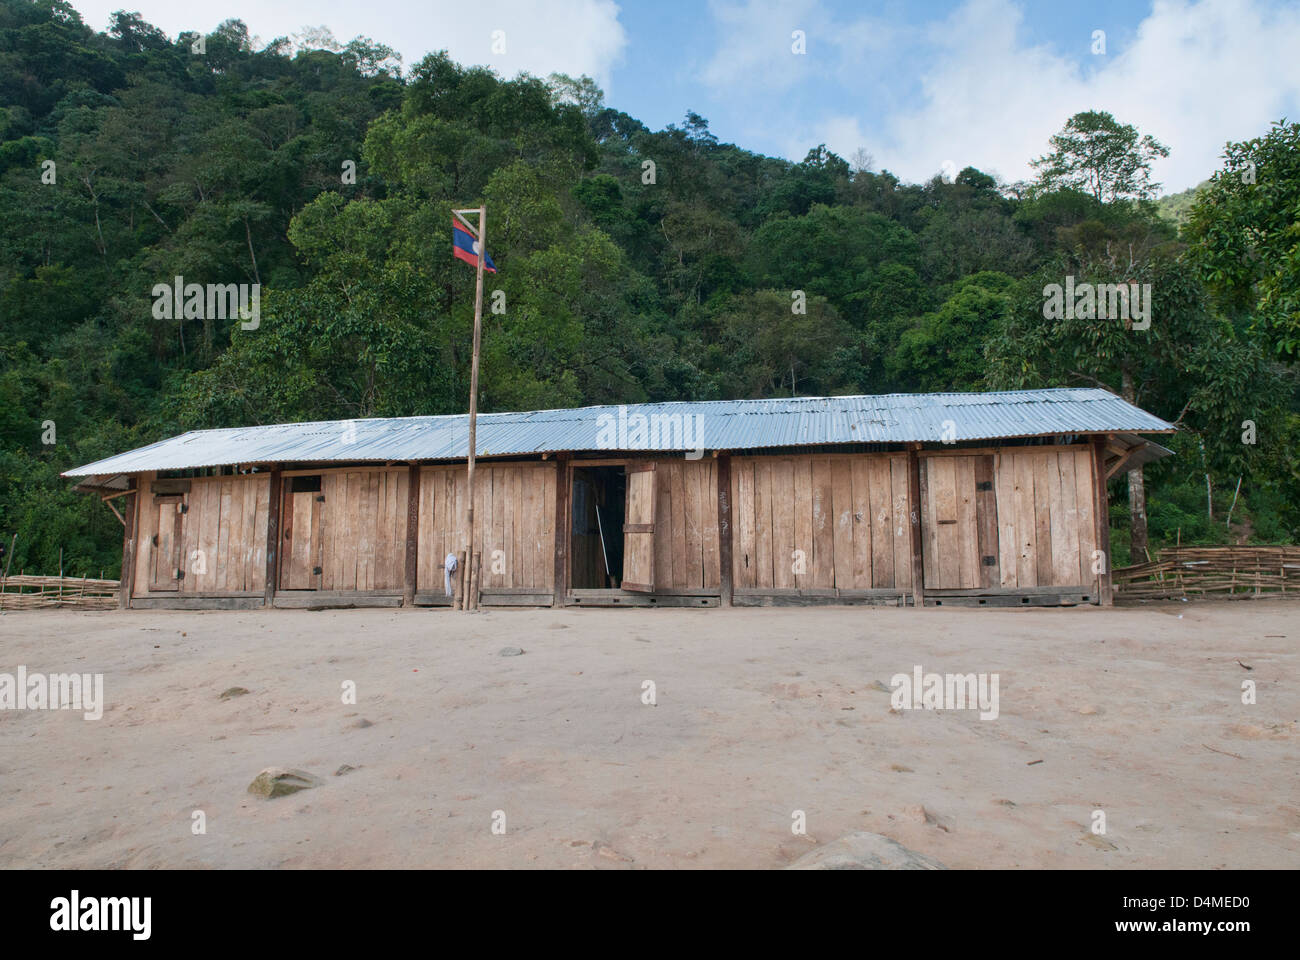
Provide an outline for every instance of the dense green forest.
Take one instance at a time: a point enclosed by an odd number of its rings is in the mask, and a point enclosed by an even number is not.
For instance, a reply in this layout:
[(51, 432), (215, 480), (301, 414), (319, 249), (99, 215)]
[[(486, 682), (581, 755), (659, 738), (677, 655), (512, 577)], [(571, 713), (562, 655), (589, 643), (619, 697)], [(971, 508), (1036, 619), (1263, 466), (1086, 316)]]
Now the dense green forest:
[[(123, 530), (106, 505), (74, 492), (58, 471), (192, 428), (328, 418), (464, 412), (475, 271), (450, 256), (450, 207), (486, 203), (501, 311), (485, 315), (482, 411), (635, 401), (1101, 385), (1180, 425), (1172, 456), (1111, 487), (1116, 563), (1141, 556), (1145, 524), (1129, 516), (1144, 495), (1151, 550), (1166, 542), (1292, 541), (1300, 527), (1300, 381), (1300, 125), (1281, 123), (1225, 150), (1223, 168), (1162, 216), (1148, 170), (1164, 147), (1103, 112), (1063, 118), (1030, 183), (1003, 184), (975, 168), (917, 185), (818, 147), (796, 164), (719, 142), (696, 113), (658, 132), (610, 106), (587, 78), (504, 78), (433, 54), (404, 72), (392, 50), (368, 38), (302, 51), (283, 38), (255, 50), (241, 21), (172, 39), (131, 13), (117, 13), (107, 33), (92, 31), (63, 0), (0, 0), (0, 538), (18, 537), (13, 570), (48, 572), (117, 576)], [(1045, 320), (1044, 287), (1072, 274), (1079, 282), (1152, 284), (1150, 329), (1114, 320)], [(153, 287), (179, 276), (187, 283), (261, 283), (261, 321), (155, 318)]]

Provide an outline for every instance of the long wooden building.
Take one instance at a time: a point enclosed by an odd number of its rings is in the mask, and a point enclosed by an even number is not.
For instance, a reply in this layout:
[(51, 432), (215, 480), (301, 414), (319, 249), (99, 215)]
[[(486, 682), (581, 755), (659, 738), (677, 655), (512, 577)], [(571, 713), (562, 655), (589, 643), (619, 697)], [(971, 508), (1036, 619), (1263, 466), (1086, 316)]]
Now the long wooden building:
[(195, 431), (66, 472), (115, 507), (125, 526), (121, 603), (132, 608), (455, 605), (446, 584), (484, 605), (689, 606), (793, 604), (1061, 604), (1110, 602), (1107, 480), (1169, 451), (1140, 435), (1171, 433), (1175, 427), (1101, 389), (1058, 389), (994, 393), (872, 396), (629, 405), (479, 415), (474, 490), (474, 551), (481, 559), (448, 576), (444, 562), (467, 546), (467, 416), (355, 420)]

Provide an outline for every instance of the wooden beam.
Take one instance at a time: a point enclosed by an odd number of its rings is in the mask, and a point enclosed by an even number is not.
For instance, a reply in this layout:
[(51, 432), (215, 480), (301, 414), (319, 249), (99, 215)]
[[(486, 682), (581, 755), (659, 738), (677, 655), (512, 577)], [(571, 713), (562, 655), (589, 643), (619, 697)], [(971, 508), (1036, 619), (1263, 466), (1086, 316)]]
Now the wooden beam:
[(734, 593), (733, 582), (732, 508), (730, 490), (730, 467), (731, 459), (729, 455), (717, 456), (716, 464), (717, 484), (717, 504), (720, 576), (720, 605), (727, 607), (732, 606)]
[(1094, 515), (1097, 549), (1102, 552), (1103, 572), (1097, 575), (1097, 592), (1100, 606), (1113, 606), (1113, 590), (1111, 572), (1112, 564), (1109, 522), (1107, 479), (1105, 472), (1105, 458), (1107, 437), (1096, 437), (1093, 443)]
[(268, 501), (268, 510), (266, 536), (266, 565), (264, 595), (264, 606), (269, 607), (273, 606), (278, 576), (279, 542), (281, 503), (283, 496), (283, 481), (279, 468), (273, 468), (270, 474), (270, 493)]
[(126, 521), (124, 517), (110, 501), (109, 499), (105, 498), (102, 502), (109, 506), (111, 510), (120, 521), (125, 528), (126, 525)]
[(924, 569), (922, 549), (921, 513), (919, 463), (919, 444), (910, 444), (908, 451), (908, 502), (911, 554), (913, 602), (918, 609), (924, 604)]
[(569, 453), (558, 453), (556, 461), (556, 498), (555, 503), (553, 589), (553, 607), (560, 608), (565, 606), (567, 582), (569, 544), (568, 527), (568, 509), (571, 485), (570, 457)]
[(1109, 480), (1118, 473), (1125, 469), (1126, 466), (1143, 448), (1139, 446), (1130, 449), (1122, 455), (1115, 459), (1112, 465), (1106, 468), (1106, 480)]
[[(118, 607), (122, 610), (129, 609), (133, 592), (135, 564), (135, 543), (139, 497), (133, 495), (127, 502), (127, 514), (124, 529), (123, 564), (120, 579)], [(136, 494), (137, 482), (134, 477), (129, 480), (128, 494)]]
[(421, 469), (417, 463), (411, 463), (409, 469), (404, 580), (403, 605), (407, 607), (413, 607), (416, 589), (418, 558), (418, 524)]

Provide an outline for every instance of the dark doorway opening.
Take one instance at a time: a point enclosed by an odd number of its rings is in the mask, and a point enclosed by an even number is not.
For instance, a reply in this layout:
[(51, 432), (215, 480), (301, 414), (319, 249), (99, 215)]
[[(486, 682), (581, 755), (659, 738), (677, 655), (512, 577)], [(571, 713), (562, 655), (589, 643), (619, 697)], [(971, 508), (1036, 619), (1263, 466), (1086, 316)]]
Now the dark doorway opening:
[(570, 584), (572, 588), (601, 589), (620, 587), (623, 577), (623, 530), (627, 482), (622, 465), (574, 468), (571, 495), (571, 569)]

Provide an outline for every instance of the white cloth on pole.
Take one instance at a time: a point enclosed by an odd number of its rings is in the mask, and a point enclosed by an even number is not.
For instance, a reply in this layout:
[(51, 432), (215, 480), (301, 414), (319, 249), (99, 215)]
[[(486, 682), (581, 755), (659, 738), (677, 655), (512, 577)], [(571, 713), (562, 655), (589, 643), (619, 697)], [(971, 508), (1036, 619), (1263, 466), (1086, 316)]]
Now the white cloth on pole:
[(445, 594), (448, 598), (453, 596), (453, 592), (451, 576), (453, 572), (457, 569), (458, 563), (456, 555), (452, 553), (448, 553), (444, 561), (444, 578)]

